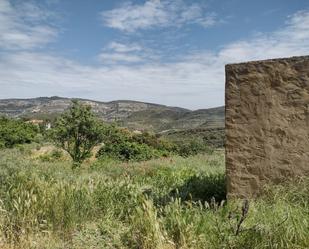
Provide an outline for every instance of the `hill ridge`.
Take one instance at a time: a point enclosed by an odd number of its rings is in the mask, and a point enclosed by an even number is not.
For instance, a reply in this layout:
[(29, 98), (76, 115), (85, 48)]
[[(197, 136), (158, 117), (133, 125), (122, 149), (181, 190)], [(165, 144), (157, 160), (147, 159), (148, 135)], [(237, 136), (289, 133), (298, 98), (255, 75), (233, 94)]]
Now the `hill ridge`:
[(52, 120), (70, 106), (71, 100), (76, 99), (84, 103), (91, 105), (94, 112), (101, 119), (108, 122), (116, 122), (122, 126), (133, 129), (146, 130), (151, 130), (158, 132), (165, 130), (183, 130), (195, 128), (211, 128), (224, 127), (224, 106), (205, 109), (190, 110), (185, 108), (132, 100), (115, 100), (106, 102), (95, 100), (79, 98), (71, 98), (55, 96), (49, 97), (25, 98), (18, 98), (0, 99), (0, 114), (17, 118), (40, 119), (48, 119)]

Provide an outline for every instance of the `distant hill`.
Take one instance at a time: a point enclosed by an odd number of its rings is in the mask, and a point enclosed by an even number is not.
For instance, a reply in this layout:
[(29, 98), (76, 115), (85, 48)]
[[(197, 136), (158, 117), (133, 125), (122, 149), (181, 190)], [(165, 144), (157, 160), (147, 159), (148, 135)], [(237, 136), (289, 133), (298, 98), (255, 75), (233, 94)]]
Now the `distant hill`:
[[(116, 122), (121, 125), (132, 129), (145, 130), (150, 130), (163, 133), (168, 132), (173, 132), (197, 128), (203, 129), (224, 128), (224, 107), (220, 107), (208, 109), (203, 109), (192, 111), (184, 108), (167, 106), (163, 105), (135, 101), (121, 100), (105, 102), (83, 99), (79, 99), (79, 101), (89, 104), (98, 117), (107, 122)], [(53, 97), (40, 97), (29, 99), (4, 99), (0, 100), (0, 114), (12, 117), (22, 117), (32, 119), (48, 119), (52, 120), (70, 106), (71, 102), (71, 98)]]

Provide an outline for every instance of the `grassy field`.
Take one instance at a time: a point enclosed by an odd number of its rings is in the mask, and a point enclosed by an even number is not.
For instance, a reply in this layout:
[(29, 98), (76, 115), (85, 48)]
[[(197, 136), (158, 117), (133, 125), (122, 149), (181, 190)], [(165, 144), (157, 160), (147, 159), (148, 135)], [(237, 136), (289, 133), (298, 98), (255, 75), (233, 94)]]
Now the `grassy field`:
[(177, 157), (159, 159), (138, 163), (119, 163), (112, 161), (99, 161), (91, 160), (83, 164), (80, 169), (72, 170), (70, 161), (65, 157), (36, 156), (38, 147), (34, 144), (12, 149), (0, 150), (0, 248), (24, 248), (50, 249), (119, 248), (162, 249), (193, 248), (309, 248), (309, 181), (304, 179), (281, 186), (266, 188), (264, 194), (257, 200), (246, 203), (239, 201), (225, 201), (224, 152), (220, 151), (209, 154), (185, 158)]

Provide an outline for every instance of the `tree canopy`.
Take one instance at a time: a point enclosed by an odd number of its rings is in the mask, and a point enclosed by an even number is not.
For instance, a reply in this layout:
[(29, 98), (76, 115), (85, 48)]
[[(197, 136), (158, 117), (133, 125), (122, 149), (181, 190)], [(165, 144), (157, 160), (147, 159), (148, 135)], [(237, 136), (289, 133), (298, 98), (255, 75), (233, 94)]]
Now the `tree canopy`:
[(10, 148), (18, 144), (30, 143), (34, 141), (36, 134), (37, 136), (38, 128), (30, 123), (26, 123), (21, 120), (12, 119), (4, 117), (0, 117), (0, 148), (2, 147), (6, 147)]
[(69, 153), (73, 160), (75, 167), (80, 165), (85, 159), (90, 157), (92, 149), (97, 145), (102, 142), (104, 134), (103, 131), (104, 127), (102, 123), (95, 117), (91, 110), (91, 106), (83, 104), (77, 101), (72, 101), (71, 107), (56, 120), (55, 126), (52, 132), (52, 137), (56, 144)]

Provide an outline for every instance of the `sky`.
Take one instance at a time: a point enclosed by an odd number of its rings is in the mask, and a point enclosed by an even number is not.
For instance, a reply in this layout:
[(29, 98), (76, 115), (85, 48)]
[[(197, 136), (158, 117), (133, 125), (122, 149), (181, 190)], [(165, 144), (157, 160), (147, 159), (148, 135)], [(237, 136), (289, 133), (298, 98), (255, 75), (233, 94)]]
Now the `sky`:
[(0, 0), (0, 98), (24, 98), (48, 96), (77, 97), (105, 101), (124, 99), (149, 102), (194, 109), (208, 108), (224, 105), (225, 77), (224, 66), (229, 63), (303, 55), (309, 55), (309, 0), (153, 0), (87, 0)]

